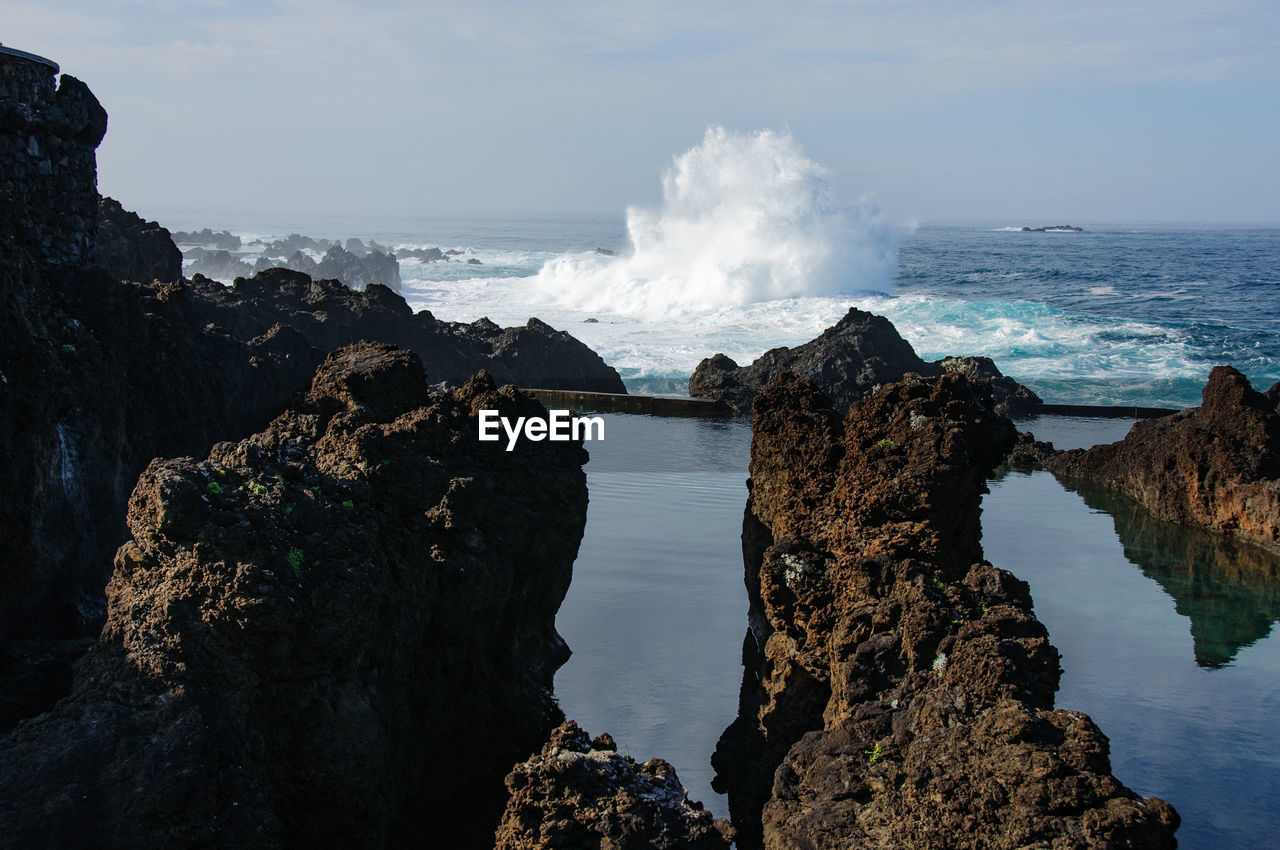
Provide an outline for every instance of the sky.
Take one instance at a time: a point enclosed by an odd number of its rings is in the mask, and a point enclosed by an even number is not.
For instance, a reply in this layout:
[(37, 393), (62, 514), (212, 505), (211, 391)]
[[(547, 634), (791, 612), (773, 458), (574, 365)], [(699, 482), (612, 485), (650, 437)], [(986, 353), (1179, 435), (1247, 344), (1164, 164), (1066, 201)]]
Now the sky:
[(51, 58), (90, 86), (110, 114), (108, 134), (98, 152), (100, 190), (149, 217), (164, 209), (336, 214), (436, 214), (478, 210), (618, 213), (628, 205), (657, 203), (662, 172), (711, 127), (789, 130), (810, 158), (827, 167), (836, 199), (851, 203), (870, 195), (891, 215), (914, 220), (1049, 224), (1089, 221), (1280, 222), (1280, 4), (1270, 0), (1018, 0), (1014, 2), (659, 0), (648, 2), (386, 2), (183, 0), (0, 1), (0, 43)]

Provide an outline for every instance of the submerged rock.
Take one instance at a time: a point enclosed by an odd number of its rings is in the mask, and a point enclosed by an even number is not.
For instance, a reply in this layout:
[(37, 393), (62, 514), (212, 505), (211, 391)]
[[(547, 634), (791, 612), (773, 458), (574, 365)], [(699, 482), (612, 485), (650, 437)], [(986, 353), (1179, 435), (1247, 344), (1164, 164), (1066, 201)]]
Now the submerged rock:
[(253, 438), (217, 445), (207, 459), (156, 460), (146, 469), (129, 502), (131, 541), (119, 549), (108, 594), (108, 619), (99, 642), (78, 666), (73, 693), (49, 713), (26, 721), (0, 743), (0, 840), (5, 846), (172, 847), (288, 847), (485, 846), (503, 809), (502, 777), (563, 719), (551, 696), (552, 675), (568, 654), (554, 627), (585, 521), (586, 491), (580, 443), (521, 443), (514, 452), (475, 439), (477, 410), (492, 407), (509, 416), (543, 414), (542, 405), (482, 375), (451, 393), (429, 392), (421, 364), (411, 352), (364, 342), (333, 353), (319, 369), (306, 396)]
[(721, 353), (700, 362), (689, 382), (689, 392), (693, 397), (723, 400), (736, 414), (750, 414), (753, 400), (778, 376), (786, 371), (811, 380), (842, 410), (879, 387), (911, 373), (930, 377), (952, 371), (993, 381), (993, 403), (1001, 415), (1020, 416), (1037, 410), (1042, 403), (1034, 393), (1001, 374), (989, 357), (950, 357), (934, 363), (924, 362), (888, 319), (853, 307), (840, 321), (813, 340), (794, 348), (781, 347), (770, 350), (745, 368)]
[(1202, 393), (1202, 406), (1158, 419), (1136, 423), (1122, 442), (1065, 452), (1050, 462), (1049, 469), (1065, 482), (1088, 482), (1132, 498), (1158, 517), (1231, 535), (1274, 549), (1280, 549), (1280, 415), (1270, 397), (1254, 391), (1243, 374), (1227, 365), (1214, 368)]
[(990, 385), (953, 373), (934, 379), (912, 377), (880, 388), (842, 416), (811, 381), (783, 375), (755, 403), (749, 498), (742, 539), (750, 608), (739, 718), (724, 732), (713, 759), (717, 789), (727, 791), (739, 848), (860, 847), (1172, 847), (1178, 816), (1166, 802), (1138, 797), (1110, 775), (1107, 739), (1084, 714), (1053, 709), (1060, 659), (1034, 614), (1027, 584), (981, 560), (979, 508), (986, 477), (1015, 443), (1014, 427), (991, 410)]
[(729, 850), (728, 823), (716, 820), (698, 803), (689, 799), (671, 764), (655, 757), (642, 764), (617, 752), (613, 738), (605, 733), (593, 739), (572, 720), (557, 727), (539, 754), (516, 766), (505, 780), (510, 796), (495, 842), (495, 850), (537, 850), (541, 848), (563, 848), (613, 850)]

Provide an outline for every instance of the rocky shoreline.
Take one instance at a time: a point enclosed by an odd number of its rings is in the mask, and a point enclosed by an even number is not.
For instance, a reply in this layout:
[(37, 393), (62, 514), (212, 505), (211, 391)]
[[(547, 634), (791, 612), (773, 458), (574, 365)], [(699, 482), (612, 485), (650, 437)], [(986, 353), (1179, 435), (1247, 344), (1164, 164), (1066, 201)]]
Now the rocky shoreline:
[[(66, 76), (55, 90), (50, 67), (0, 54), (0, 159), (17, 188), (0, 211), (0, 448), (0, 533), (0, 843), (14, 847), (729, 847), (1162, 847), (1172, 847), (1179, 816), (1167, 802), (1134, 794), (1111, 774), (1106, 735), (1084, 714), (1054, 707), (1060, 660), (1021, 580), (983, 560), (978, 505), (992, 471), (1009, 460), (1135, 498), (1151, 513), (1276, 548), (1280, 539), (1280, 386), (1259, 394), (1234, 369), (1214, 369), (1199, 409), (1139, 426), (1120, 444), (1065, 454), (1016, 431), (1007, 417), (1036, 411), (1041, 401), (982, 357), (923, 362), (887, 319), (854, 309), (810, 344), (771, 350), (746, 368), (719, 354), (700, 363), (689, 392), (753, 414), (753, 441), (742, 545), (749, 610), (739, 711), (714, 752), (717, 786), (728, 793), (732, 826), (690, 801), (667, 761), (636, 761), (562, 716), (552, 678), (570, 651), (553, 626), (584, 529), (588, 499), (581, 442), (520, 442), (515, 451), (474, 439), (480, 410), (535, 417), (547, 410), (516, 386), (625, 393), (618, 373), (578, 340), (533, 318), (522, 328), (442, 322), (375, 280), (315, 279), (304, 271), (266, 267), (227, 286), (198, 274), (182, 278), (182, 257), (167, 230), (97, 196), (93, 154), (107, 117), (85, 85)], [(385, 265), (381, 246), (324, 245), (336, 268), (352, 257)], [(203, 231), (212, 251), (234, 250), (232, 234)], [(278, 249), (312, 250), (300, 237)]]

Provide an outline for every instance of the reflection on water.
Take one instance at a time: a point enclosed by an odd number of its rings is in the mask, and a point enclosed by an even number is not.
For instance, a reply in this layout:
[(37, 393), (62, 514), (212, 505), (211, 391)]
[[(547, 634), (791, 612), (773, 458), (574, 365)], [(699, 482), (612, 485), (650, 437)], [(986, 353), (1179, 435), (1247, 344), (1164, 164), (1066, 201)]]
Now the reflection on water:
[(1070, 487), (1081, 496), (1088, 507), (1111, 516), (1126, 558), (1162, 587), (1174, 600), (1176, 611), (1189, 619), (1197, 664), (1213, 669), (1231, 663), (1239, 650), (1268, 636), (1275, 621), (1280, 618), (1280, 556), (1221, 535), (1157, 519), (1129, 498), (1086, 487)]
[[(1030, 582), (1038, 614), (1062, 654), (1064, 673), (1056, 704), (1089, 713), (1110, 738), (1113, 770), (1135, 792), (1162, 797), (1176, 806), (1184, 821), (1178, 835), (1181, 848), (1273, 847), (1280, 792), (1280, 638), (1268, 632), (1277, 615), (1276, 572), (1260, 552), (1154, 522), (1130, 505), (1068, 491), (1047, 473), (1010, 473), (993, 482), (983, 505), (984, 550), (991, 561)], [(605, 441), (590, 443), (588, 522), (570, 590), (556, 623), (575, 654), (556, 676), (557, 695), (565, 712), (592, 732), (610, 731), (638, 759), (660, 756), (673, 763), (692, 796), (723, 817), (725, 800), (711, 791), (709, 758), (719, 734), (736, 713), (746, 605), (739, 543), (751, 430), (746, 422), (607, 414)], [(1123, 436), (1124, 422), (1056, 422), (1044, 416), (1033, 428), (1039, 437), (1065, 445), (1086, 445)]]
[[(1159, 796), (1174, 804), (1183, 820), (1177, 836), (1181, 848), (1274, 847), (1276, 802), (1280, 792), (1280, 638), (1265, 636), (1276, 608), (1254, 551), (1238, 546), (1236, 560), (1193, 535), (1171, 533), (1166, 523), (1153, 524), (1108, 502), (1116, 516), (1098, 511), (1047, 473), (1014, 473), (993, 482), (983, 505), (984, 551), (991, 561), (1030, 582), (1036, 611), (1062, 655), (1063, 675), (1056, 705), (1089, 713), (1110, 738), (1114, 774), (1139, 794)], [(1234, 659), (1228, 666), (1201, 665), (1201, 659)]]
[(657, 755), (672, 763), (690, 794), (718, 816), (728, 817), (725, 799), (711, 790), (710, 756), (720, 733), (736, 714), (747, 603), (744, 588), (740, 538), (751, 427), (743, 420), (671, 419), (625, 414), (605, 414), (605, 440), (589, 444), (587, 524), (569, 591), (557, 617), (557, 627), (574, 653), (555, 678), (556, 694), (564, 712), (594, 734), (607, 731), (616, 737), (620, 749), (641, 761)]

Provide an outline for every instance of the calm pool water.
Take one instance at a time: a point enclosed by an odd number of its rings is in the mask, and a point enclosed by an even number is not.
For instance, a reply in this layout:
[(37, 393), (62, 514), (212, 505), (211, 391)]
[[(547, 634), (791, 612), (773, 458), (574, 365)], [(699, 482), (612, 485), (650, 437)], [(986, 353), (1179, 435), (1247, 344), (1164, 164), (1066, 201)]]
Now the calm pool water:
[[(1280, 785), (1280, 645), (1271, 629), (1280, 615), (1280, 558), (1153, 520), (1134, 506), (1096, 493), (1068, 491), (1047, 473), (1009, 473), (995, 479), (983, 507), (984, 548), (988, 559), (1030, 582), (1038, 614), (1062, 654), (1064, 673), (1057, 705), (1090, 713), (1111, 739), (1114, 773), (1132, 789), (1172, 801), (1183, 817), (1179, 845), (1186, 848), (1273, 847)], [(606, 414), (606, 440), (590, 444), (588, 521), (573, 581), (556, 623), (575, 654), (556, 676), (557, 694), (566, 713), (594, 734), (608, 730), (636, 758), (662, 757), (673, 763), (691, 796), (724, 817), (726, 801), (710, 789), (710, 756), (718, 736), (735, 715), (746, 610), (739, 543), (751, 430), (746, 422)], [(1063, 449), (1120, 439), (1132, 423), (1126, 420), (1088, 420), (1046, 417), (1018, 424)]]

